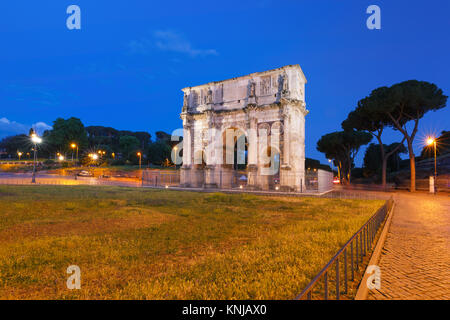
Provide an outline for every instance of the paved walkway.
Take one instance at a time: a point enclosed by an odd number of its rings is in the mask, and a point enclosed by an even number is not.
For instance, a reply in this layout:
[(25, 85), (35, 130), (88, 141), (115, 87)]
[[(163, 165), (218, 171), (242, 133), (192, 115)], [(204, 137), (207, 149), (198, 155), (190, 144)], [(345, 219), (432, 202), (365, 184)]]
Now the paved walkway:
[(368, 299), (405, 299), (409, 300), (450, 299), (450, 196), (446, 194), (436, 196), (427, 194), (396, 193), (394, 197), (396, 206), (387, 238), (384, 246), (379, 264), (381, 271), (381, 289), (376, 291), (370, 291)]

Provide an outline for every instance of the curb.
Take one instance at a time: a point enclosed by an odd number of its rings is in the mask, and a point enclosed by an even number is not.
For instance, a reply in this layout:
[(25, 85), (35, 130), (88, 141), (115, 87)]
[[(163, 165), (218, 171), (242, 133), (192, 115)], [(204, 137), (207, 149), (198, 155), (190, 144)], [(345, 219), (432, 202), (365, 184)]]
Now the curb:
[(393, 214), (395, 207), (395, 201), (389, 213), (388, 212), (388, 217), (382, 231), (375, 248), (369, 261), (363, 277), (356, 293), (355, 300), (366, 300), (368, 296), (369, 290), (367, 286), (367, 281), (371, 274), (367, 272), (368, 267), (372, 265), (377, 265), (380, 260), (382, 250), (384, 246), (390, 226), (392, 220)]

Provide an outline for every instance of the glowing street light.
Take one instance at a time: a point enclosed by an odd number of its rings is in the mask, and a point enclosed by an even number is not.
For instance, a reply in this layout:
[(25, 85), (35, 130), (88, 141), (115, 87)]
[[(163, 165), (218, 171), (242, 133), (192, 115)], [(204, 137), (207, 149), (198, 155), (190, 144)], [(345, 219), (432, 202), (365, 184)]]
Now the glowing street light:
[(41, 143), (42, 141), (42, 140), (37, 134), (33, 132), (30, 137), (34, 145), (34, 150), (33, 148), (34, 153), (33, 168), (32, 177), (32, 181), (30, 182), (35, 183), (36, 181), (35, 182), (36, 169), (37, 151), (37, 144)]
[(34, 133), (31, 135), (31, 139), (34, 144), (37, 144), (42, 142), (42, 139)]
[(93, 160), (98, 160), (99, 156), (97, 154), (93, 154), (92, 157)]
[(434, 137), (428, 137), (427, 140), (427, 145), (429, 146), (433, 145), (434, 147), (434, 163), (435, 167), (434, 174), (434, 182), (436, 185), (437, 173), (437, 165), (436, 148), (436, 138)]
[(64, 159), (64, 156), (62, 155), (60, 155), (58, 159), (61, 161), (65, 160)]
[(19, 157), (19, 162), (21, 159), (21, 155), (22, 157), (23, 153), (19, 151), (18, 153), (17, 153)]
[(74, 143), (71, 144), (72, 152), (72, 163), (74, 159), (73, 155), (74, 157), (74, 150), (76, 147), (76, 158), (78, 162), (78, 145)]

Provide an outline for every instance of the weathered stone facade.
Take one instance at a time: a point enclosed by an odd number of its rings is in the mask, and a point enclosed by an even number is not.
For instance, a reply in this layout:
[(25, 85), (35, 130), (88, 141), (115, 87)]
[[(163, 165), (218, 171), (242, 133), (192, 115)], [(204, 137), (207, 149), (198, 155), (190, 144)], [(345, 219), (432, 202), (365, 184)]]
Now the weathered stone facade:
[[(299, 65), (290, 65), (281, 68), (217, 82), (182, 89), (184, 96), (181, 117), (183, 121), (183, 163), (180, 180), (181, 185), (193, 187), (229, 187), (231, 174), (236, 168), (235, 164), (240, 158), (247, 172), (247, 188), (267, 190), (274, 185), (274, 177), (277, 177), (275, 183), (282, 189), (298, 191), (304, 190), (305, 178), (304, 168), (305, 154), (305, 117), (307, 113), (305, 101), (305, 89), (306, 79)], [(239, 144), (244, 147), (239, 149)]]

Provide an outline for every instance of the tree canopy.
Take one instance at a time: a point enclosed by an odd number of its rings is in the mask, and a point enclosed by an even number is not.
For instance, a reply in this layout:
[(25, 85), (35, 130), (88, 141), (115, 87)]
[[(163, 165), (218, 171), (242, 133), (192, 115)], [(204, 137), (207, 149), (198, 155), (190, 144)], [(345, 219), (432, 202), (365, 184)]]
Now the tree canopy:
[[(356, 109), (349, 114), (346, 120), (342, 123), (342, 127), (347, 130), (352, 129), (368, 131), (378, 139), (381, 154), (382, 168), (382, 184), (386, 185), (386, 169), (388, 157), (398, 151), (396, 148), (389, 151), (385, 150), (381, 137), (385, 127), (390, 127), (402, 133), (404, 139), (397, 146), (398, 149), (406, 139), (409, 153), (411, 174), (411, 191), (415, 191), (415, 157), (413, 149), (413, 141), (417, 133), (419, 120), (428, 112), (438, 110), (446, 106), (447, 98), (443, 93), (436, 85), (425, 81), (409, 80), (394, 85), (390, 87), (381, 87), (373, 90), (369, 96), (359, 101)], [(408, 130), (407, 123), (413, 122), (412, 130)]]
[[(410, 161), (411, 181), (410, 191), (415, 192), (415, 156), (413, 148), (413, 141), (417, 133), (419, 121), (428, 111), (435, 111), (445, 107), (448, 97), (443, 94), (443, 91), (434, 84), (424, 81), (410, 80), (393, 85), (389, 88), (388, 103), (382, 107), (391, 122), (391, 126), (402, 133), (407, 143)], [(412, 131), (407, 129), (407, 124), (412, 121), (413, 123)]]
[(131, 159), (130, 158), (132, 154), (133, 153), (139, 149), (140, 142), (139, 141), (136, 137), (132, 136), (121, 136), (119, 140), (119, 144), (120, 148), (123, 152), (123, 156), (127, 159)]
[(66, 120), (62, 118), (56, 119), (53, 123), (53, 129), (45, 132), (44, 134), (44, 138), (46, 145), (50, 152), (63, 151), (69, 150), (72, 143), (76, 143), (80, 148), (85, 148), (88, 144), (88, 139), (86, 130), (81, 120), (77, 118), (72, 117)]
[(389, 157), (395, 153), (403, 144), (405, 138), (391, 150), (387, 151), (382, 141), (382, 135), (385, 127), (392, 126), (392, 122), (388, 115), (385, 111), (391, 101), (390, 96), (390, 89), (387, 87), (381, 87), (372, 91), (370, 95), (360, 100), (355, 110), (349, 113), (348, 118), (341, 123), (344, 130), (351, 130), (353, 129), (366, 131), (373, 135), (378, 141), (378, 145), (380, 153), (379, 159), (381, 166), (381, 179), (383, 187), (386, 187), (387, 164)]
[(355, 157), (361, 146), (371, 142), (372, 137), (368, 132), (350, 130), (348, 131), (343, 131), (335, 132), (322, 136), (317, 143), (317, 150), (325, 154), (328, 159), (333, 159), (335, 164), (339, 170), (340, 178), (345, 180), (350, 183), (351, 179), (351, 171)]
[(11, 154), (15, 154), (19, 151), (24, 153), (29, 152), (31, 151), (32, 145), (30, 141), (30, 137), (24, 134), (19, 134), (21, 135), (17, 135), (3, 138), (0, 142), (0, 148), (5, 150), (6, 153)]

